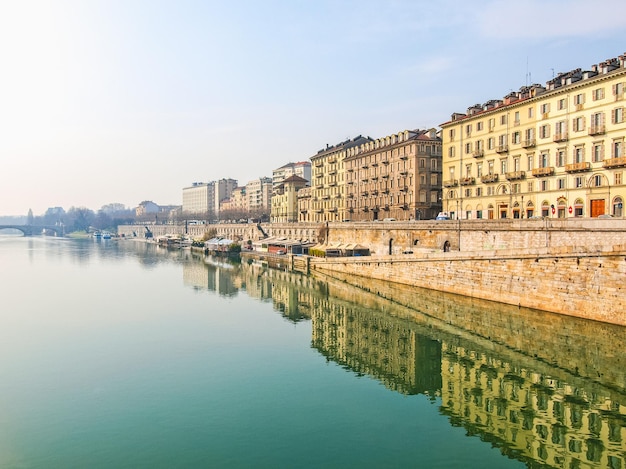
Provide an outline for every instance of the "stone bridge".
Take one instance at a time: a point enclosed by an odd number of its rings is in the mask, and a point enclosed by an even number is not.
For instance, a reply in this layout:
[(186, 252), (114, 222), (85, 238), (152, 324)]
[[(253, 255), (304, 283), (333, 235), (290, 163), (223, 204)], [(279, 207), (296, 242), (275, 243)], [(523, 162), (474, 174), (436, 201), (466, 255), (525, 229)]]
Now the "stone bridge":
[(13, 229), (21, 231), (25, 236), (30, 236), (43, 234), (45, 229), (45, 232), (54, 232), (56, 236), (64, 236), (64, 227), (56, 225), (0, 225), (0, 231), (7, 229)]

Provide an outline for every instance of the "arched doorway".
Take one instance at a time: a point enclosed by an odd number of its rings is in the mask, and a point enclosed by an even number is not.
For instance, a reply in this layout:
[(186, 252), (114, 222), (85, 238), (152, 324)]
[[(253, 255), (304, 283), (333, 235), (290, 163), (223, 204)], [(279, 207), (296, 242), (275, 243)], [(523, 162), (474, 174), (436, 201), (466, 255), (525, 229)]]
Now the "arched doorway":
[(623, 215), (623, 198), (618, 196), (613, 199), (612, 206), (612, 211), (613, 216), (618, 217), (622, 217)]

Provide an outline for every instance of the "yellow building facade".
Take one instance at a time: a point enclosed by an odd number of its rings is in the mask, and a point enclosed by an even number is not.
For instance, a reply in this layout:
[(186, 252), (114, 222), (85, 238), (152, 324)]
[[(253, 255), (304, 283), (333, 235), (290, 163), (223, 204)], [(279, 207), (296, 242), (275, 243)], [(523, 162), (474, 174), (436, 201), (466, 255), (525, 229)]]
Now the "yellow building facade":
[(579, 69), (558, 75), (544, 85), (526, 86), (502, 98), (468, 108), (466, 113), (455, 113), (449, 122), (442, 124), (443, 152), (443, 210), (460, 219), (528, 218), (537, 216), (565, 218), (574, 217), (623, 216), (623, 204), (626, 197), (626, 187), (624, 183), (626, 122), (625, 118), (626, 54), (593, 66), (588, 72)]

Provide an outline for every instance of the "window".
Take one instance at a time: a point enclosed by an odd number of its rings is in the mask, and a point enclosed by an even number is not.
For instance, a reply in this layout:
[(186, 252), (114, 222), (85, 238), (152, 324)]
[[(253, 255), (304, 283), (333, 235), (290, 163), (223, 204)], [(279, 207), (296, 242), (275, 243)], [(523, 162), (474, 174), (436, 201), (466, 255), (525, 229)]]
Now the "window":
[(558, 100), (557, 105), (557, 109), (559, 110), (563, 110), (567, 108), (567, 102), (565, 98), (561, 98), (563, 99)]
[(506, 125), (507, 123), (507, 116), (508, 115), (504, 114), (500, 116), (500, 124), (502, 125)]
[(521, 139), (521, 135), (519, 131), (517, 131), (512, 134), (512, 144), (520, 144)]
[(470, 188), (466, 188), (465, 191), (465, 197), (471, 197), (472, 190)]
[(618, 173), (614, 173), (614, 185), (621, 185), (622, 183), (622, 173), (620, 172), (616, 172)]
[(491, 136), (488, 140), (488, 150), (493, 150), (495, 146), (495, 139), (492, 137)]
[(540, 167), (543, 168), (549, 167), (549, 155), (546, 151), (546, 153), (542, 153), (540, 156)]
[(558, 178), (557, 181), (557, 188), (560, 189), (565, 189), (565, 179), (563, 178)]
[(521, 192), (521, 184), (519, 183), (514, 183), (516, 184), (512, 184), (512, 192), (513, 194), (517, 194)]
[(598, 88), (592, 91), (592, 99), (595, 101), (599, 100), (604, 99), (604, 88)]
[(426, 164), (425, 166), (425, 160), (424, 158), (420, 158), (419, 161), (419, 168), (425, 168)]
[(613, 86), (613, 92), (614, 96), (618, 99), (620, 99), (623, 97), (624, 91), (624, 83), (618, 83), (614, 85)]
[(613, 158), (619, 158), (623, 156), (623, 141), (619, 140), (613, 142)]
[(519, 125), (520, 123), (520, 112), (518, 111), (517, 110), (514, 114), (514, 123), (515, 125)]
[(555, 124), (555, 139), (562, 138), (566, 135), (567, 130), (567, 126), (565, 121), (560, 121)]
[(525, 130), (525, 139), (527, 144), (530, 145), (534, 139), (535, 137), (535, 130), (534, 128), (530, 128)]
[(534, 168), (534, 156), (533, 154), (529, 154), (528, 156), (527, 154), (527, 169), (528, 171), (532, 171)]
[(482, 195), (482, 189), (481, 187), (477, 187), (476, 190), (476, 195), (477, 197), (481, 197)]
[(593, 153), (592, 158), (593, 162), (598, 162), (603, 161), (604, 157), (604, 151), (603, 144), (601, 143), (595, 143), (592, 149)]
[(450, 129), (449, 132), (449, 137), (450, 141), (454, 141), (455, 137), (455, 129)]
[(423, 191), (423, 190), (419, 192), (419, 199), (420, 203), (426, 203), (426, 191)]
[(547, 180), (542, 180), (541, 183), (541, 191), (548, 191), (549, 189), (549, 181)]
[(534, 109), (531, 107), (529, 107), (528, 110), (528, 118), (533, 118), (534, 114)]
[(549, 113), (550, 109), (550, 103), (545, 103), (540, 106), (540, 112), (541, 114), (545, 114)]
[(431, 191), (431, 195), (430, 200), (431, 203), (435, 203), (435, 205), (438, 201), (438, 192), (436, 191)]
[(422, 173), (421, 175), (420, 173), (420, 185), (426, 185), (426, 174)]
[(585, 118), (581, 116), (573, 119), (573, 130), (576, 132), (584, 131), (585, 129)]
[(488, 174), (494, 174), (494, 161), (492, 160), (491, 159), (488, 163)]
[(513, 162), (513, 170), (517, 172), (521, 170), (520, 161), (520, 157), (514, 157)]
[(483, 122), (481, 121), (482, 122), (477, 122), (476, 127), (477, 127), (477, 131), (482, 131), (483, 129)]
[(470, 177), (471, 175), (471, 170), (472, 166), (471, 164), (467, 164), (465, 168), (465, 177)]
[(546, 124), (539, 127), (539, 137), (542, 138), (549, 138), (550, 134), (550, 128), (548, 124)]
[(580, 106), (584, 104), (585, 102), (585, 94), (583, 93), (581, 93), (574, 96), (574, 103), (576, 106)]
[(431, 174), (430, 179), (430, 185), (433, 186), (437, 186), (438, 184), (438, 179), (437, 174)]
[(451, 158), (455, 157), (455, 147), (451, 146), (448, 150), (449, 155), (447, 155)]
[(465, 146), (465, 154), (471, 154), (472, 152), (471, 143), (466, 143)]
[(490, 118), (488, 122), (489, 127), (489, 131), (492, 131), (495, 127), (495, 120), (494, 118)]
[(583, 178), (582, 176), (578, 176), (574, 178), (574, 184), (576, 188), (580, 188), (583, 187)]
[(431, 164), (431, 170), (436, 171), (438, 168), (438, 160), (436, 159), (432, 159), (430, 160)]
[(534, 183), (533, 181), (529, 181), (527, 184), (527, 191), (532, 193), (533, 191), (534, 193)]
[(612, 115), (613, 115), (612, 120), (612, 122), (616, 124), (618, 123), (622, 123), (624, 120), (624, 109), (625, 108), (621, 107), (613, 110)]
[(472, 124), (467, 124), (466, 127), (466, 134), (467, 136), (471, 136), (472, 130)]
[(574, 163), (582, 163), (584, 160), (584, 147), (580, 146), (578, 146), (574, 148), (574, 153), (573, 155)]
[(595, 175), (593, 181), (594, 187), (601, 187), (602, 185), (602, 181), (603, 177), (600, 175)]
[(502, 159), (500, 162), (501, 168), (501, 174), (505, 174), (507, 171), (507, 161), (506, 159)]
[(483, 175), (482, 170), (482, 163), (478, 163), (477, 166), (477, 177), (479, 177), (479, 178)]
[(562, 167), (566, 164), (565, 159), (566, 159), (565, 154), (566, 156), (565, 150), (558, 150), (556, 154), (556, 166), (558, 167)]

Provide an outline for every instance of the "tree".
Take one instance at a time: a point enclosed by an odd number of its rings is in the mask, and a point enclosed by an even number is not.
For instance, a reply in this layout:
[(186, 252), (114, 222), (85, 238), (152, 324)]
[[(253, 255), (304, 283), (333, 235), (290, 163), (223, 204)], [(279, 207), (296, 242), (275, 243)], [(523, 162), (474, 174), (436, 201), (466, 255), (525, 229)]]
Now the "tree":
[(70, 227), (74, 231), (83, 231), (88, 232), (94, 221), (95, 215), (93, 211), (87, 208), (83, 207), (71, 207), (67, 213), (67, 221), (66, 226)]

